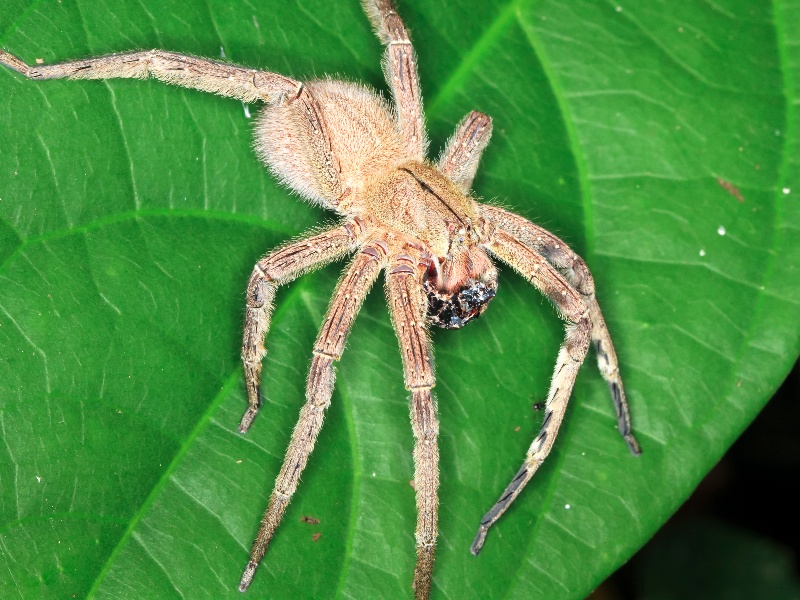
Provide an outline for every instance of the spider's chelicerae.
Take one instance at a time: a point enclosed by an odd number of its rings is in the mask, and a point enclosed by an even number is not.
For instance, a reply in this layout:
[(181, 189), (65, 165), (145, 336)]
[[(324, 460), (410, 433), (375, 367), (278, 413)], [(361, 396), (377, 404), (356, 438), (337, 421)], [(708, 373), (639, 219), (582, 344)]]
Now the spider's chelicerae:
[(283, 246), (259, 260), (249, 280), (242, 354), (249, 406), (238, 428), (243, 433), (249, 429), (261, 405), (260, 378), (264, 347), (277, 288), (310, 270), (352, 254), (351, 262), (340, 281), (315, 344), (307, 388), (307, 396), (238, 589), (245, 591), (249, 585), (291, 498), (317, 438), (334, 387), (334, 362), (340, 358), (350, 329), (363, 300), (380, 273), (385, 270), (388, 305), (401, 350), (414, 438), (417, 561), (413, 583), (416, 598), (429, 598), (437, 533), (438, 421), (432, 390), (435, 382), (428, 327), (460, 328), (481, 314), (496, 293), (497, 273), (490, 256), (512, 266), (551, 300), (566, 323), (566, 337), (560, 348), (541, 426), (519, 471), (481, 521), (471, 551), (480, 552), (488, 531), (521, 492), (552, 448), (577, 374), (593, 341), (600, 370), (610, 387), (621, 433), (634, 455), (641, 451), (631, 431), (629, 411), (612, 342), (594, 293), (593, 281), (585, 262), (555, 236), (514, 213), (475, 201), (469, 193), (480, 157), (490, 139), (492, 124), (488, 115), (473, 111), (463, 119), (436, 162), (426, 160), (427, 141), (414, 48), (391, 0), (364, 0), (364, 7), (381, 41), (386, 45), (384, 66), (394, 105), (363, 85), (327, 79), (300, 82), (282, 75), (159, 50), (124, 53), (45, 66), (31, 66), (0, 49), (0, 62), (32, 79), (155, 78), (173, 84), (267, 105), (256, 125), (256, 150), (274, 175), (292, 191), (341, 215), (340, 225)]

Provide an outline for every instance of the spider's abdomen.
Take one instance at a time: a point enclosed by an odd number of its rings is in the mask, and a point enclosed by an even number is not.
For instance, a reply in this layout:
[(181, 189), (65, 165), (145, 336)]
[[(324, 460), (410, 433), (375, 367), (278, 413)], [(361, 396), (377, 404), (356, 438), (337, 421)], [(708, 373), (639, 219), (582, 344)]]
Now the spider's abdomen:
[(343, 196), (360, 192), (375, 176), (408, 159), (398, 133), (390, 106), (381, 96), (365, 86), (333, 80), (305, 82), (295, 97), (287, 97), (277, 103), (266, 107), (256, 125), (256, 150), (274, 175), (285, 185), (307, 199), (335, 210)]
[(492, 281), (488, 282), (477, 280), (470, 280), (466, 285), (452, 293), (443, 292), (427, 281), (423, 284), (428, 300), (428, 312), (427, 319), (430, 324), (447, 329), (455, 329), (460, 328), (478, 317), (484, 312), (492, 298), (496, 295), (496, 283)]

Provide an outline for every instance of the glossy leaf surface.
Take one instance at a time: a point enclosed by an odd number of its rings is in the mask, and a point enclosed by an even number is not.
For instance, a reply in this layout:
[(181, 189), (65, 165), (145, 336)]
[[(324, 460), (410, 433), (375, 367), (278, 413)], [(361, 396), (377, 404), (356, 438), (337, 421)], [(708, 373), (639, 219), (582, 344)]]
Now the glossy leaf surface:
[[(800, 349), (798, 88), (800, 76), (799, 2), (646, 3), (641, 7), (602, 2), (525, 1), (449, 4), (407, 0), (401, 7), (417, 48), (433, 148), (440, 148), (463, 113), (475, 108), (493, 115), (495, 133), (474, 185), (477, 196), (497, 200), (558, 233), (588, 260), (619, 353), (643, 455), (633, 459), (619, 438), (608, 392), (590, 358), (581, 374), (555, 450), (520, 500), (492, 532), (479, 559), (467, 552), (479, 520), (515, 472), (543, 417), (530, 406), (544, 398), (563, 328), (549, 305), (523, 280), (504, 268), (498, 296), (483, 318), (461, 331), (435, 331), (441, 435), (440, 535), (433, 597), (582, 598), (652, 535), (759, 411), (788, 371)], [(0, 433), (0, 585), (4, 598), (239, 598), (236, 585), (300, 406), (313, 341), (340, 266), (306, 276), (280, 292), (265, 365), (266, 406), (247, 437), (235, 432), (245, 401), (238, 355), (244, 285), (255, 260), (271, 247), (332, 216), (298, 202), (268, 177), (250, 149), (253, 106), (152, 82), (32, 82), (0, 70)], [(380, 290), (376, 287), (363, 309), (340, 367), (332, 407), (297, 496), (248, 595), (252, 598), (409, 598), (414, 558), (411, 435), (398, 351)], [(50, 62), (136, 48), (158, 47), (256, 66), (303, 78), (330, 73), (383, 88), (379, 47), (357, 2), (182, 2), (11, 0), (0, 14), (0, 45), (28, 61)]]

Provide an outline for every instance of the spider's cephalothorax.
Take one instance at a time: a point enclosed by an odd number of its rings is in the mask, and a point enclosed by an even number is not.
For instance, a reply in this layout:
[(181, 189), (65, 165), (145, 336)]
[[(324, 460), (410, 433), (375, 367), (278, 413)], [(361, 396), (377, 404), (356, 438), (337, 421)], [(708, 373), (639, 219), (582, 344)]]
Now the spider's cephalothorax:
[(444, 293), (440, 291), (427, 279), (422, 282), (428, 299), (428, 322), (436, 326), (447, 329), (458, 329), (480, 316), (486, 309), (490, 300), (496, 295), (496, 284), (470, 278), (462, 287), (451, 293)]
[(267, 105), (256, 126), (256, 149), (278, 180), (302, 196), (340, 214), (341, 224), (278, 248), (258, 261), (249, 280), (242, 355), (249, 406), (238, 428), (247, 432), (261, 405), (260, 382), (264, 345), (277, 288), (307, 271), (350, 255), (352, 260), (343, 275), (315, 343), (305, 403), (238, 588), (246, 591), (294, 492), (320, 430), (333, 391), (333, 363), (341, 357), (349, 330), (366, 294), (381, 272), (386, 272), (388, 306), (400, 345), (414, 436), (415, 487), (418, 516), (416, 533), (417, 561), (413, 582), (416, 599), (429, 597), (437, 532), (438, 420), (432, 390), (435, 382), (428, 324), (457, 329), (481, 314), (497, 290), (497, 273), (490, 256), (512, 266), (553, 302), (567, 325), (546, 402), (542, 428), (532, 442), (522, 466), (494, 506), (484, 515), (471, 549), (477, 555), (489, 529), (515, 499), (549, 453), (561, 424), (577, 373), (593, 341), (600, 370), (611, 390), (620, 432), (635, 455), (640, 449), (630, 429), (630, 416), (614, 348), (595, 296), (593, 280), (583, 260), (553, 234), (506, 210), (477, 202), (469, 193), (479, 160), (491, 136), (491, 118), (476, 111), (464, 117), (436, 162), (426, 160), (427, 144), (414, 48), (391, 0), (362, 0), (380, 40), (386, 45), (385, 68), (394, 106), (366, 87), (334, 80), (299, 81), (274, 73), (158, 50), (125, 53), (51, 65), (31, 66), (0, 49), (0, 62), (32, 79), (71, 78), (153, 77), (174, 84)]
[(422, 279), (422, 284), (428, 300), (428, 322), (433, 325), (447, 329), (458, 329), (480, 316), (484, 312), (492, 298), (496, 295), (497, 285), (496, 270), (484, 252), (480, 251), (480, 246), (471, 249), (440, 260), (432, 259)]

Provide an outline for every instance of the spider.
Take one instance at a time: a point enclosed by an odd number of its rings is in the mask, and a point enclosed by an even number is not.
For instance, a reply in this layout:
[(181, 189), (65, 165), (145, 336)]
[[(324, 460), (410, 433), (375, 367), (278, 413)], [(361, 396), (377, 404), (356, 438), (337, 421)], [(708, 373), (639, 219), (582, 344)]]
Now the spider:
[(414, 482), (417, 510), (416, 542), (417, 560), (412, 584), (417, 600), (429, 598), (437, 534), (438, 486), (437, 410), (432, 391), (435, 381), (428, 327), (460, 328), (482, 314), (497, 291), (497, 272), (491, 258), (510, 265), (552, 301), (567, 327), (544, 408), (543, 423), (515, 477), (481, 520), (471, 551), (477, 556), (491, 527), (510, 506), (549, 454), (564, 416), (575, 378), (593, 341), (600, 371), (609, 385), (621, 433), (633, 454), (641, 453), (631, 430), (630, 415), (612, 341), (595, 297), (593, 279), (584, 261), (556, 236), (510, 211), (476, 201), (469, 192), (481, 155), (491, 137), (492, 118), (475, 110), (461, 121), (436, 162), (426, 160), (427, 142), (414, 47), (391, 0), (363, 0), (364, 9), (385, 49), (384, 66), (393, 104), (363, 85), (329, 79), (303, 82), (278, 74), (160, 50), (122, 53), (44, 66), (31, 66), (0, 49), (0, 62), (31, 79), (155, 78), (172, 84), (266, 105), (255, 126), (256, 151), (274, 176), (292, 191), (339, 214), (341, 222), (336, 226), (278, 248), (257, 261), (247, 286), (242, 354), (248, 405), (238, 429), (243, 434), (250, 428), (262, 403), (260, 387), (261, 365), (277, 288), (302, 274), (349, 255), (354, 256), (340, 280), (315, 344), (303, 407), (239, 585), (240, 592), (248, 588), (293, 494), (319, 433), (334, 385), (334, 362), (341, 357), (349, 331), (365, 297), (381, 272), (386, 272), (386, 292), (391, 318), (400, 346), (414, 438)]

